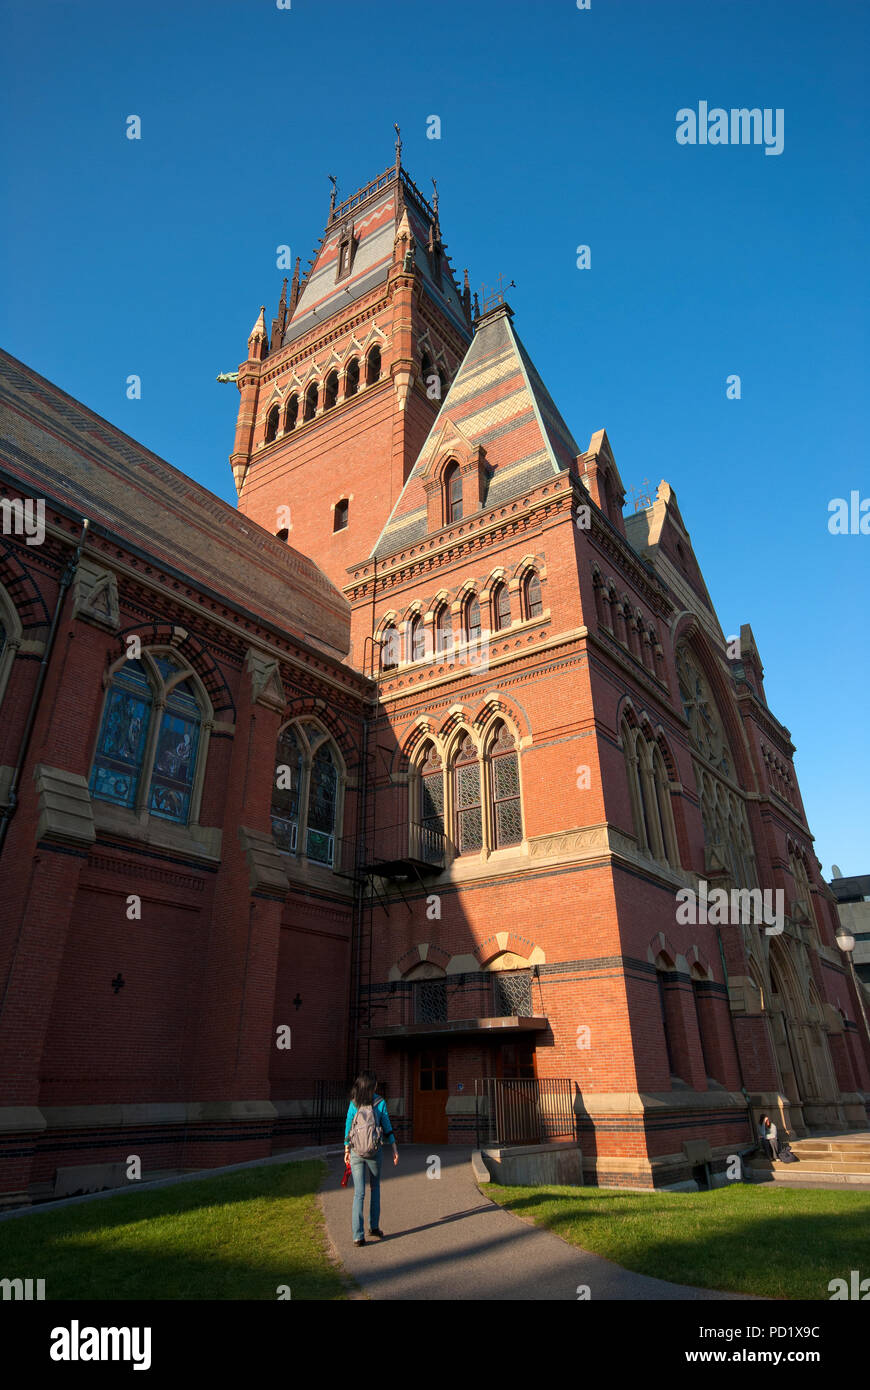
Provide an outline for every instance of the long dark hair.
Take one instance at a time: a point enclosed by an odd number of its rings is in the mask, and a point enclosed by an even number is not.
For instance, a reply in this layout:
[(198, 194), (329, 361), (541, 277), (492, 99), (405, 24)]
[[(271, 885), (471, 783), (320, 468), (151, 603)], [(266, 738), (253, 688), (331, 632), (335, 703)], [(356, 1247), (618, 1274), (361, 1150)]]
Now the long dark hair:
[(377, 1078), (375, 1074), (369, 1071), (363, 1071), (357, 1077), (353, 1084), (351, 1097), (357, 1108), (373, 1104), (377, 1083)]

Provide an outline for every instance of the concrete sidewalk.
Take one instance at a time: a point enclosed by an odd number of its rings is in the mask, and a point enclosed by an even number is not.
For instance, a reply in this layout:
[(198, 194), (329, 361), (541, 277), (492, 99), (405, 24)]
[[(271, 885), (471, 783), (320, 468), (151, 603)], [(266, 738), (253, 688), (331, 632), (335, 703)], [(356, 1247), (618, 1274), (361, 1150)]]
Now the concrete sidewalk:
[(470, 1149), (451, 1146), (441, 1149), (441, 1177), (428, 1178), (426, 1161), (432, 1147), (404, 1144), (399, 1151), (399, 1165), (394, 1168), (390, 1149), (383, 1155), (381, 1225), (386, 1238), (382, 1241), (368, 1239), (368, 1190), (365, 1205), (366, 1246), (354, 1247), (351, 1227), (352, 1183), (342, 1190), (343, 1157), (328, 1159), (328, 1173), (320, 1195), (328, 1232), (338, 1258), (369, 1298), (379, 1300), (520, 1301), (578, 1300), (578, 1286), (587, 1285), (592, 1300), (730, 1300), (747, 1297), (698, 1289), (632, 1273), (607, 1260), (567, 1244), (560, 1237), (529, 1224), (492, 1203), (474, 1183)]

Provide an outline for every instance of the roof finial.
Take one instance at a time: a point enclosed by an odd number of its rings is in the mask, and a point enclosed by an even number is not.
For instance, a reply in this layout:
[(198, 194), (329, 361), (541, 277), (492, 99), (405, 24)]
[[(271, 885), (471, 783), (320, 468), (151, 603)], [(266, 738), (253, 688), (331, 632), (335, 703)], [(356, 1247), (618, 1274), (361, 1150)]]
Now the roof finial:
[(329, 219), (332, 220), (335, 208), (337, 191), (337, 180), (336, 176), (330, 175), (328, 177), (332, 185), (329, 214)]
[(439, 203), (439, 198), (436, 179), (433, 176), (432, 180), (433, 188), (433, 202), (432, 204), (435, 215), (436, 223), (438, 219)]
[(394, 123), (394, 128), (396, 132), (396, 142), (395, 146), (396, 158), (396, 168), (397, 170), (401, 168), (402, 142), (399, 124)]

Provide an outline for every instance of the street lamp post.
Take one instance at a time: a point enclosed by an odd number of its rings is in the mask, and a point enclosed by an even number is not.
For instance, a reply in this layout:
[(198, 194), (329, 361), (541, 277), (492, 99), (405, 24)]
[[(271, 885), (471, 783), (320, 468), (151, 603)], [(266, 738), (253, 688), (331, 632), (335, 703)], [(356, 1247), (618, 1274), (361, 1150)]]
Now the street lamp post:
[(864, 1002), (862, 985), (855, 972), (852, 956), (855, 945), (855, 937), (844, 927), (837, 931), (836, 938), (840, 949), (847, 958), (853, 984), (858, 1001), (867, 1035), (870, 1041), (870, 1027)]

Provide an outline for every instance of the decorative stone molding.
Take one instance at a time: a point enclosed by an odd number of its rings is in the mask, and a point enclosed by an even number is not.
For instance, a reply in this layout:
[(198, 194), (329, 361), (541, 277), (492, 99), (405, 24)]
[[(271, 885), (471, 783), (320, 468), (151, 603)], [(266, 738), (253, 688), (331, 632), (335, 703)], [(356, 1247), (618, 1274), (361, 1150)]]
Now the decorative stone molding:
[(114, 632), (120, 628), (120, 616), (116, 575), (95, 564), (86, 554), (80, 558), (73, 583), (73, 613), (75, 617), (90, 622)]
[(250, 872), (250, 883), (251, 891), (283, 899), (289, 890), (289, 881), (281, 854), (270, 835), (241, 826), (238, 833), (243, 849), (247, 856)]
[(695, 883), (697, 877), (682, 869), (672, 868), (638, 850), (635, 838), (605, 823), (553, 834), (535, 837), (528, 842), (528, 854), (531, 859), (558, 862), (579, 862), (610, 857), (617, 858), (675, 888)]
[(83, 776), (38, 763), (33, 772), (38, 797), (39, 817), (37, 829), (37, 841), (45, 839), (88, 848), (96, 839), (93, 810), (87, 782)]
[(278, 662), (253, 648), (249, 648), (247, 653), (246, 668), (251, 678), (253, 703), (262, 705), (282, 714), (286, 706), (286, 697), (281, 680)]

